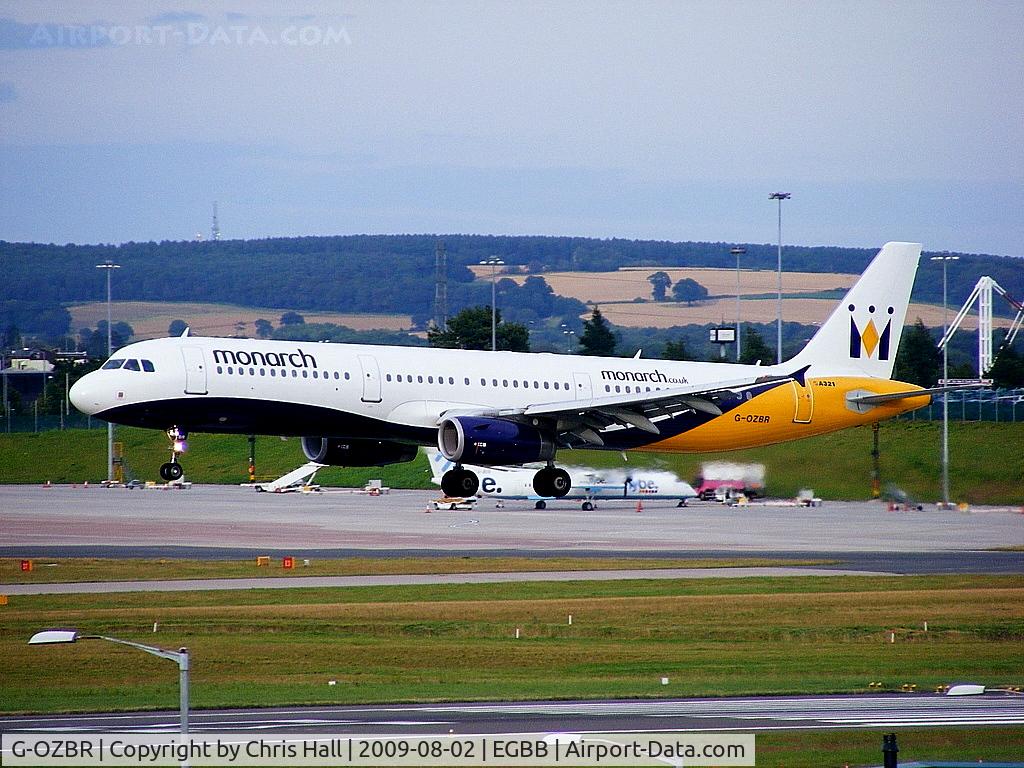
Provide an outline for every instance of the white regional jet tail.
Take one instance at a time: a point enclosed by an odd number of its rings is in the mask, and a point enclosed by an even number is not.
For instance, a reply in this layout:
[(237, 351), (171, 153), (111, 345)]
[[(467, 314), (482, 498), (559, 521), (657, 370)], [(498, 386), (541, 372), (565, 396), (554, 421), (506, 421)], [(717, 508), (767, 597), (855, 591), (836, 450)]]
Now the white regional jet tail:
[(445, 458), (436, 448), (427, 448), (425, 451), (431, 468), (432, 480), (435, 484), (440, 485), (442, 476), (450, 469), (454, 466), (454, 463)]
[(890, 242), (885, 244), (825, 323), (805, 347), (788, 365), (796, 369), (809, 364), (811, 375), (851, 375), (887, 379), (891, 378), (895, 358), (901, 337), (922, 245), (914, 243)]

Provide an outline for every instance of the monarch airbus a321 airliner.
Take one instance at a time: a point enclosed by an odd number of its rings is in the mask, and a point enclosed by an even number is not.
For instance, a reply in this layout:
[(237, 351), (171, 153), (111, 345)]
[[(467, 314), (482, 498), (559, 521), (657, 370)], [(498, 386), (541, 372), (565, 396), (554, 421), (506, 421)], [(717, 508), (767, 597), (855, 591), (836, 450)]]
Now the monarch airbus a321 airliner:
[(795, 358), (781, 365), (766, 366), (504, 352), (195, 337), (187, 335), (133, 343), (117, 351), (99, 370), (83, 377), (69, 393), (78, 410), (118, 424), (166, 430), (172, 441), (171, 458), (159, 471), (166, 481), (183, 476), (178, 458), (189, 432), (298, 436), (309, 461), (346, 466), (374, 466), (413, 460), (419, 445), (435, 445), (455, 465), (442, 477), (443, 492), (454, 497), (475, 495), (480, 480), (462, 464), (491, 466), (543, 462), (532, 481), (538, 496), (563, 497), (570, 491), (570, 475), (554, 465), (557, 451), (575, 448), (669, 452), (724, 451), (789, 441), (883, 420), (929, 404), (931, 391), (890, 379), (921, 251), (919, 244), (893, 242), (885, 245), (818, 332)]

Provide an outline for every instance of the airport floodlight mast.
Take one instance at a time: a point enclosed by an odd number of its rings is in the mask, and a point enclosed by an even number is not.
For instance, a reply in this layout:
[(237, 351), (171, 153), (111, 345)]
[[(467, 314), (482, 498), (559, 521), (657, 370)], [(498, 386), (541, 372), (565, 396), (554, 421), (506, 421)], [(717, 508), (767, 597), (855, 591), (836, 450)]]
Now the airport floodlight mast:
[[(943, 508), (949, 508), (950, 504), (949, 483), (949, 454), (948, 431), (948, 392), (943, 392), (943, 420), (942, 443), (942, 478)], [(947, 264), (960, 258), (947, 254), (930, 258), (931, 261), (941, 261), (943, 269), (943, 336), (944, 340), (948, 331)], [(943, 358), (943, 379), (942, 386), (946, 386), (948, 378), (948, 359), (947, 344), (942, 344)]]
[(740, 264), (740, 259), (746, 252), (745, 248), (737, 246), (731, 249), (730, 253), (736, 257), (736, 346), (735, 357), (737, 364), (740, 360), (741, 350), (741, 338), (740, 323), (741, 311)]
[(778, 200), (778, 241), (777, 262), (778, 284), (777, 315), (777, 363), (781, 364), (783, 359), (782, 356), (782, 260), (781, 205), (782, 201), (791, 198), (791, 193), (785, 192), (774, 192), (769, 195), (769, 200)]
[[(111, 301), (111, 274), (114, 269), (121, 268), (108, 259), (104, 263), (95, 265), (97, 269), (102, 269), (106, 271), (107, 317), (107, 357), (112, 356), (112, 324)], [(113, 454), (114, 432), (114, 422), (108, 422), (107, 429), (108, 439), (107, 482), (112, 482), (114, 478), (114, 459)]]
[(102, 640), (138, 649), (152, 655), (174, 661), (179, 665), (179, 698), (180, 734), (188, 734), (189, 710), (189, 653), (187, 647), (182, 647), (177, 651), (171, 651), (117, 638), (99, 635), (84, 635), (73, 629), (53, 629), (37, 632), (29, 639), (28, 644), (33, 645), (74, 643), (80, 640)]
[(492, 351), (496, 351), (496, 278), (497, 268), (504, 265), (506, 263), (496, 256), (494, 256), (484, 261), (480, 261), (479, 265), (491, 266), (492, 301)]

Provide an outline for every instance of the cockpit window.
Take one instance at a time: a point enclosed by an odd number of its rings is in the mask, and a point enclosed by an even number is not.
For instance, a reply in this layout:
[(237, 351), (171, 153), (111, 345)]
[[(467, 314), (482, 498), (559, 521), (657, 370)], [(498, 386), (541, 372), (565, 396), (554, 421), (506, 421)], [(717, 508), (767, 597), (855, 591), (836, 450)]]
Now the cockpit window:
[(125, 361), (124, 359), (109, 359), (102, 367), (103, 370), (110, 370), (117, 369), (121, 368)]
[(123, 365), (124, 370), (137, 371), (141, 370), (138, 360), (134, 359), (130, 359), (125, 362), (124, 367)]
[(148, 360), (144, 359), (141, 362), (143, 370), (147, 372), (154, 372), (155, 368), (152, 362)]

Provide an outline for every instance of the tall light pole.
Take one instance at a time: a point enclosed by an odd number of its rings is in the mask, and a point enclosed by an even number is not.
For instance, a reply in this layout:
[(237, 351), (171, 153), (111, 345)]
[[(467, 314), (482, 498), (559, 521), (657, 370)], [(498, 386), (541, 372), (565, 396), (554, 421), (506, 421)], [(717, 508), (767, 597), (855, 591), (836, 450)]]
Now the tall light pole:
[[(943, 507), (947, 509), (950, 505), (949, 480), (948, 414), (948, 392), (943, 392), (943, 421), (942, 444), (942, 473)], [(941, 256), (931, 257), (931, 261), (941, 261), (943, 269), (943, 340), (948, 332), (947, 279), (947, 265), (951, 261), (959, 260), (957, 256), (952, 256), (947, 253)], [(943, 359), (943, 378), (942, 385), (945, 386), (948, 379), (948, 343), (942, 345)]]
[(736, 337), (735, 341), (736, 345), (736, 362), (740, 362), (741, 348), (740, 314), (741, 302), (740, 275), (740, 257), (746, 253), (746, 249), (742, 247), (733, 247), (730, 251), (736, 258)]
[[(111, 274), (114, 269), (121, 268), (108, 259), (102, 264), (94, 265), (99, 269), (106, 270), (107, 316), (107, 354), (109, 359), (112, 353), (112, 328), (111, 299)], [(108, 436), (107, 445), (108, 450), (107, 471), (107, 479), (108, 483), (112, 482), (114, 477), (113, 449), (114, 435), (114, 426), (112, 422), (108, 422), (107, 429)]]
[(774, 192), (769, 195), (769, 200), (778, 200), (778, 248), (777, 257), (778, 287), (777, 312), (777, 363), (781, 365), (782, 359), (782, 246), (781, 223), (781, 202), (791, 198), (791, 193), (785, 192)]
[(573, 336), (575, 336), (575, 331), (571, 330), (564, 330), (563, 333), (566, 337), (567, 341), (567, 354), (571, 354), (572, 350), (572, 344)]
[(480, 265), (487, 265), (491, 267), (492, 299), (492, 351), (496, 351), (496, 274), (498, 266), (502, 266), (506, 263), (496, 256), (479, 262)]
[(190, 666), (188, 649), (183, 647), (176, 651), (170, 651), (125, 640), (101, 635), (83, 635), (72, 629), (56, 629), (36, 632), (27, 643), (33, 645), (67, 643), (74, 643), (80, 640), (103, 640), (132, 647), (158, 657), (174, 661), (179, 665), (179, 694), (180, 728), (181, 734), (188, 734), (189, 708), (189, 674)]

